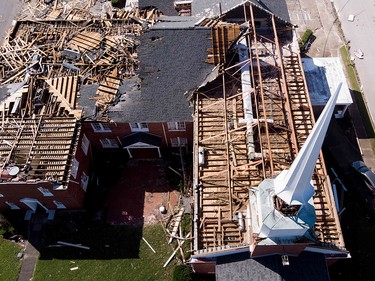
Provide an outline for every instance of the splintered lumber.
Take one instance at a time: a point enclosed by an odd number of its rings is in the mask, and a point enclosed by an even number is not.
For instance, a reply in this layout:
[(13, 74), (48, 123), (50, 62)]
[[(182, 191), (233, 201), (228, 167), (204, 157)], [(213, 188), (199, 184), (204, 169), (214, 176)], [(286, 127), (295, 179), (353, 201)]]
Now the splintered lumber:
[(182, 177), (182, 175), (180, 173), (170, 166), (168, 166), (168, 168), (179, 176)]
[(121, 80), (117, 77), (118, 73), (118, 71), (116, 67), (110, 74), (110, 75), (104, 77), (103, 81), (100, 84), (97, 90), (95, 99), (98, 107), (102, 107), (102, 109), (104, 109), (115, 100), (116, 95), (120, 86)]
[[(164, 267), (166, 267), (170, 262), (173, 258), (177, 252), (182, 246), (186, 240), (185, 240), (183, 241), (182, 241), (174, 251), (167, 261), (165, 263), (163, 266)], [(185, 238), (186, 239), (190, 237), (191, 233), (190, 231)]]
[(79, 245), (81, 244), (75, 244), (62, 241), (57, 241), (57, 244), (59, 244), (67, 246), (79, 248), (83, 249), (90, 250), (90, 247)]
[(155, 254), (156, 252), (154, 249), (144, 237), (142, 237), (142, 239)]
[(61, 12), (60, 10), (54, 10), (50, 13), (49, 13), (45, 19), (48, 20), (55, 20), (60, 16)]
[(70, 106), (74, 110), (76, 106), (77, 95), (78, 83), (78, 76), (68, 76), (66, 77), (62, 77), (50, 79), (46, 80), (46, 83), (53, 87), (56, 93), (59, 93)]
[(89, 51), (93, 49), (98, 49), (102, 40), (104, 36), (100, 33), (96, 32), (83, 31), (75, 36), (69, 43), (69, 47), (74, 50), (80, 50)]
[(179, 210), (178, 215), (177, 213), (176, 218), (172, 231), (171, 236), (168, 243), (169, 244), (173, 241), (174, 235), (175, 237), (179, 228), (180, 223), (182, 218), (182, 216), (184, 212), (184, 208), (182, 206)]
[[(178, 238), (177, 240), (178, 245), (180, 248), (180, 253), (183, 263), (185, 263), (185, 255), (182, 247), (181, 242)], [(179, 227), (179, 235), (182, 236), (182, 232), (181, 225)]]
[[(32, 64), (34, 55), (38, 55), (44, 67), (44, 75), (48, 78), (71, 75), (72, 71), (79, 71), (80, 77), (89, 77), (91, 81), (102, 82), (104, 77), (112, 77), (121, 79), (134, 76), (139, 63), (136, 53), (139, 41), (135, 38), (141, 34), (142, 26), (136, 24), (130, 20), (113, 20), (109, 25), (107, 20), (84, 21), (74, 22), (63, 20), (52, 23), (44, 21), (23, 21), (18, 24), (13, 36), (4, 42), (4, 44), (0, 49), (0, 83), (22, 82), (26, 71), (29, 71)], [(61, 9), (59, 8), (50, 13), (49, 18), (57, 17)], [(118, 72), (114, 77), (111, 73), (116, 68)], [(85, 79), (81, 83), (85, 83), (89, 80)], [(59, 17), (67, 15), (61, 13)], [(119, 34), (119, 27), (123, 31)]]

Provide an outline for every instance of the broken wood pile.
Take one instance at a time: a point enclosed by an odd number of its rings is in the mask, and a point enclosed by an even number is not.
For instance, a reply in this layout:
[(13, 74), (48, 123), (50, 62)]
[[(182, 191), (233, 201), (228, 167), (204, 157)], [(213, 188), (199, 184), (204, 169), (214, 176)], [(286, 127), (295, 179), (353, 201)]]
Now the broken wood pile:
[[(43, 1), (31, 0), (24, 5), (32, 19), (16, 22), (0, 50), (0, 85), (13, 84), (2, 103), (0, 111), (1, 128), (0, 159), (0, 181), (51, 181), (57, 189), (67, 187), (71, 175), (77, 169), (74, 157), (80, 133), (80, 120), (84, 114), (78, 103), (80, 86), (87, 84), (99, 84), (94, 100), (99, 111), (103, 111), (119, 97), (119, 90), (122, 80), (136, 75), (139, 65), (138, 56), (136, 51), (142, 30), (154, 22), (159, 14), (155, 9), (140, 13), (136, 8), (129, 11), (106, 9), (105, 18), (113, 18), (110, 20), (96, 17), (89, 13), (99, 1), (90, 0), (86, 1), (54, 1), (54, 5), (46, 6)], [(45, 20), (33, 20), (38, 17)]]
[(136, 7), (131, 5), (121, 9), (112, 6), (111, 1), (83, 0), (56, 0), (49, 4), (45, 4), (45, 0), (29, 0), (24, 4), (18, 20), (67, 20), (71, 21), (86, 20), (95, 18), (106, 19), (129, 19), (134, 18), (146, 23), (154, 24), (161, 13), (155, 8), (151, 7), (141, 11)]
[(53, 20), (57, 19), (72, 20), (80, 20), (90, 18), (90, 11), (96, 6), (100, 6), (98, 5), (102, 3), (96, 3), (96, 0), (80, 0), (62, 1), (56, 0), (51, 3), (47, 4), (45, 0), (31, 0), (24, 3), (19, 20), (34, 19), (38, 19)]
[(99, 86), (96, 93), (97, 95), (91, 99), (96, 99), (96, 107), (101, 111), (105, 110), (108, 106), (108, 105), (113, 103), (116, 98), (117, 93), (120, 86), (121, 80), (117, 78), (117, 74), (118, 74), (117, 68), (115, 68), (110, 75), (106, 76), (103, 81)]
[(183, 246), (186, 240), (190, 240), (191, 238), (190, 223), (185, 223), (191, 219), (184, 216), (189, 216), (185, 212), (185, 208), (182, 196), (180, 194), (179, 201), (173, 209), (168, 200), (168, 212), (163, 216), (163, 220), (160, 221), (168, 238), (168, 242), (171, 246), (174, 251), (167, 261), (165, 262), (164, 267), (166, 267), (169, 263), (175, 256), (179, 252), (178, 258), (185, 264), (186, 260), (190, 255)]
[(31, 21), (19, 22), (10, 38), (0, 49), (0, 84), (20, 82), (24, 79), (24, 74), (30, 70), (38, 68), (37, 74), (48, 78), (73, 75), (78, 75), (83, 78), (83, 82), (100, 82), (112, 73), (117, 68), (118, 79), (134, 76), (139, 64), (135, 50), (139, 42), (136, 37), (140, 35), (142, 27), (133, 21), (96, 21), (92, 22), (82, 21), (78, 22), (62, 21), (41, 22)]

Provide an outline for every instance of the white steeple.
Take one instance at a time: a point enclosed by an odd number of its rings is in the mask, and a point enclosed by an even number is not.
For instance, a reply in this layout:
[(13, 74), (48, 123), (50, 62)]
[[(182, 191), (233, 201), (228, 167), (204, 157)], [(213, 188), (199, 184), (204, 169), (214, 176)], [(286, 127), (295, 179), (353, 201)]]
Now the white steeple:
[[(334, 109), (341, 84), (329, 100), (306, 141), (291, 166), (289, 170), (285, 170), (274, 179), (266, 179), (261, 182), (254, 197), (251, 204), (252, 212), (257, 214), (252, 224), (253, 232), (258, 234), (258, 238), (275, 241), (278, 239), (286, 239), (290, 238), (301, 237), (305, 234), (307, 230), (312, 228), (316, 220), (316, 216), (313, 199), (314, 189), (311, 183), (312, 176), (316, 163)], [(275, 196), (282, 200), (292, 208), (287, 208), (291, 213), (286, 214), (278, 207), (276, 207)]]
[(319, 118), (307, 139), (292, 164), (289, 170), (285, 170), (276, 177), (274, 181), (275, 189), (275, 194), (289, 205), (304, 205), (314, 195), (314, 188), (311, 183), (310, 184), (312, 176), (326, 132), (328, 128), (342, 83), (340, 83), (335, 93), (331, 96)]

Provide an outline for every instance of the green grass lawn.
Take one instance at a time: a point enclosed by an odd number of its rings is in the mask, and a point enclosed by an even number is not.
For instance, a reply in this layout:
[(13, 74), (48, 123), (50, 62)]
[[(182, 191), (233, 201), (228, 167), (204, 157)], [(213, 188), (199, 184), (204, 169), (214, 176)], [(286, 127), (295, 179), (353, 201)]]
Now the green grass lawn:
[[(80, 229), (77, 233), (80, 237), (89, 236), (92, 238), (81, 240), (73, 233), (63, 238), (67, 241), (75, 243), (82, 242), (82, 245), (91, 246), (90, 250), (82, 250), (70, 247), (53, 248), (47, 249), (46, 253), (42, 253), (37, 265), (33, 281), (60, 280), (106, 280), (113, 281), (117, 280), (126, 281), (141, 281), (154, 280), (167, 281), (172, 279), (172, 271), (177, 262), (174, 260), (165, 268), (162, 266), (172, 253), (171, 246), (167, 244), (165, 234), (161, 225), (150, 225), (145, 227), (140, 231), (134, 227), (124, 226), (92, 227), (85, 229)], [(151, 250), (141, 238), (144, 237), (152, 246), (155, 250), (156, 254)], [(69, 270), (78, 266), (77, 270)], [(61, 237), (56, 237), (52, 239), (61, 239)]]
[[(369, 116), (366, 104), (362, 93), (360, 87), (360, 85), (357, 78), (356, 71), (354, 66), (350, 60), (350, 55), (346, 45), (345, 45), (340, 48), (340, 53), (343, 60), (344, 66), (349, 79), (349, 86), (352, 91), (361, 115), (362, 120), (366, 130), (368, 137), (372, 139), (372, 143), (374, 143), (373, 138), (375, 137), (373, 128), (371, 120)], [(374, 149), (375, 148), (373, 145), (373, 151)]]
[(373, 126), (367, 108), (366, 103), (360, 88), (360, 85), (357, 78), (356, 71), (354, 66), (350, 60), (350, 56), (349, 51), (346, 45), (345, 45), (340, 48), (340, 52), (349, 81), (349, 86), (352, 91), (354, 97), (359, 110), (361, 115), (362, 120), (366, 130), (367, 135), (371, 142), (373, 152), (375, 153), (375, 135)]
[(348, 76), (350, 85), (349, 84), (350, 89), (354, 90), (355, 91), (360, 92), (360, 86), (358, 81), (357, 78), (355, 69), (351, 61), (350, 60), (350, 55), (346, 45), (345, 45), (340, 48), (340, 53), (343, 60), (344, 66), (346, 70), (346, 72)]
[(21, 265), (21, 261), (17, 257), (17, 255), (21, 250), (20, 246), (10, 241), (3, 239), (0, 235), (0, 280), (8, 281), (17, 280), (19, 271)]

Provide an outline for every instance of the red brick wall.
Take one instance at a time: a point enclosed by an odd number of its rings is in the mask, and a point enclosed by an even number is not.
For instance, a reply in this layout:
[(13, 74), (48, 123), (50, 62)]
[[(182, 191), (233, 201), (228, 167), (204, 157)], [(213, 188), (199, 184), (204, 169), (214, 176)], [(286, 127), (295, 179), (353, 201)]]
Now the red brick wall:
[[(117, 139), (121, 147), (121, 142), (124, 137), (133, 133), (131, 130), (129, 123), (110, 123), (109, 126), (112, 132), (95, 132), (89, 122), (84, 122), (82, 128), (78, 146), (76, 151), (75, 158), (79, 163), (76, 179), (71, 175), (69, 185), (66, 190), (53, 190), (52, 186), (49, 182), (27, 183), (23, 182), (11, 183), (13, 182), (0, 183), (0, 194), (4, 195), (0, 199), (0, 211), (11, 209), (4, 201), (12, 202), (22, 209), (26, 210), (30, 209), (26, 205), (18, 201), (23, 198), (32, 198), (38, 200), (49, 209), (56, 209), (56, 205), (52, 202), (55, 200), (64, 204), (67, 209), (82, 209), (85, 193), (81, 186), (81, 181), (83, 172), (90, 177), (90, 162), (92, 158), (92, 150), (94, 147), (103, 149), (100, 143), (100, 138), (113, 138)], [(193, 137), (193, 122), (186, 122), (186, 130), (182, 131), (169, 131), (166, 123), (148, 123), (149, 133), (160, 136), (162, 141), (161, 147), (170, 147), (171, 143), (170, 139), (179, 137), (182, 138), (187, 138), (189, 147), (192, 147)], [(82, 140), (84, 134), (90, 141), (87, 156), (82, 149)], [(36, 188), (43, 187), (48, 189), (55, 196), (46, 197)]]
[[(56, 205), (52, 202), (55, 200), (60, 202), (64, 204), (67, 209), (78, 209), (82, 208), (83, 202), (83, 196), (72, 196), (71, 190), (74, 187), (70, 187), (65, 190), (53, 190), (51, 183), (47, 182), (33, 182), (35, 183), (18, 182), (16, 183), (8, 182), (6, 183), (0, 183), (0, 193), (4, 196), (0, 198), (0, 211), (10, 210), (10, 207), (4, 202), (9, 201), (15, 204), (19, 207), (24, 210), (29, 210), (29, 207), (20, 201), (20, 199), (29, 198), (36, 199), (49, 209), (56, 209)], [(44, 196), (37, 188), (42, 187), (47, 189), (54, 195), (49, 197)]]
[(79, 207), (77, 208), (82, 208), (84, 199), (85, 193), (81, 185), (81, 183), (83, 172), (90, 178), (90, 162), (92, 158), (92, 149), (93, 147), (91, 141), (89, 143), (87, 154), (83, 151), (82, 146), (82, 140), (85, 134), (89, 140), (89, 136), (81, 130), (81, 133), (78, 146), (75, 154), (75, 158), (79, 163), (76, 177), (74, 178), (72, 174), (70, 177), (70, 181), (68, 187), (67, 192), (61, 195), (65, 201), (72, 205), (77, 205), (79, 201)]
[[(118, 139), (120, 146), (122, 140), (124, 137), (133, 133), (131, 130), (129, 123), (109, 123), (109, 126), (112, 132), (94, 132), (93, 128), (89, 122), (84, 122), (82, 129), (82, 134), (85, 133), (94, 147), (101, 148), (100, 139), (105, 138), (113, 138)], [(147, 123), (149, 131), (147, 133), (153, 134), (161, 137), (162, 140), (161, 147), (170, 147), (171, 145), (170, 138), (174, 138), (178, 137), (183, 138), (187, 138), (189, 147), (192, 147), (193, 139), (193, 122), (186, 122), (186, 130), (182, 131), (169, 131), (168, 127), (166, 122), (163, 123), (159, 122), (153, 122), (151, 123)]]

